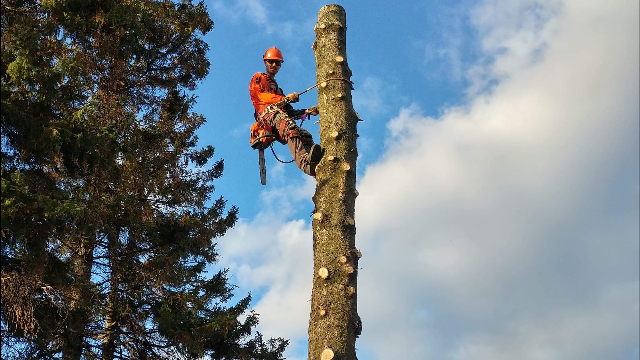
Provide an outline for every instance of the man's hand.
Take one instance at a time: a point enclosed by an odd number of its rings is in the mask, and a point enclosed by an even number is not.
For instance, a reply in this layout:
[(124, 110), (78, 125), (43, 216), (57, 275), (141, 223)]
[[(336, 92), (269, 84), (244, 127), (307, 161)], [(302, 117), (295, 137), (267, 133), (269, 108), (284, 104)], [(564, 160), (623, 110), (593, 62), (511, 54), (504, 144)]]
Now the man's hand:
[(290, 101), (288, 102), (294, 103), (299, 101), (299, 95), (295, 92), (292, 93), (287, 95), (286, 98)]
[(305, 110), (305, 113), (309, 115), (318, 115), (319, 112), (317, 104), (316, 106), (313, 106)]

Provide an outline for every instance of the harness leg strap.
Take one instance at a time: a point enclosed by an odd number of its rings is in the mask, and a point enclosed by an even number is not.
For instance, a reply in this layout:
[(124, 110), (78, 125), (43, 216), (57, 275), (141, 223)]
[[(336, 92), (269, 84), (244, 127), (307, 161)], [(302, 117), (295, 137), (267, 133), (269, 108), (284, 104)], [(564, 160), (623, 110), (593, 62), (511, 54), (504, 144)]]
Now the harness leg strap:
[(294, 120), (287, 118), (289, 119), (282, 120), (279, 126), (280, 133), (284, 141), (288, 141), (291, 138), (298, 137), (302, 139), (302, 141), (306, 143), (313, 142), (311, 134), (305, 129), (301, 128), (296, 124)]
[(290, 138), (301, 137), (299, 132), (299, 128), (296, 124), (292, 119), (288, 118), (289, 119), (282, 120), (279, 126), (281, 136), (285, 142), (288, 142)]

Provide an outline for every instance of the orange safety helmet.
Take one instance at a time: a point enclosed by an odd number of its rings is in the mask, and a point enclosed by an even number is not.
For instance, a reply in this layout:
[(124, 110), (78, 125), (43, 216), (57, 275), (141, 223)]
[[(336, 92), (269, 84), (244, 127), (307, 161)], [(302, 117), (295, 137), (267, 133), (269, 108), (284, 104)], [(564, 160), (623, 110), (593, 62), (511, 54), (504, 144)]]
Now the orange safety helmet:
[(274, 60), (283, 61), (283, 57), (282, 53), (279, 49), (275, 47), (270, 47), (272, 48), (267, 49), (263, 57), (263, 60), (269, 60), (267, 59)]

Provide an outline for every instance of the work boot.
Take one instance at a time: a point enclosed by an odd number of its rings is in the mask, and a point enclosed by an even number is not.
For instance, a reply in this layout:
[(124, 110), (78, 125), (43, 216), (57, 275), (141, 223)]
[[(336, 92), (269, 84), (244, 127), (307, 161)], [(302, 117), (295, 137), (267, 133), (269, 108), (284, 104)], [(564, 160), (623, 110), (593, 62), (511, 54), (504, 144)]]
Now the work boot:
[(313, 144), (309, 152), (309, 159), (310, 163), (314, 163), (317, 164), (321, 159), (324, 153), (324, 149), (318, 144)]
[(310, 163), (304, 167), (303, 171), (304, 173), (313, 177), (317, 176), (316, 175), (316, 172), (315, 172), (317, 164), (318, 163)]
[(315, 171), (317, 165), (321, 159), (324, 153), (324, 149), (318, 144), (314, 144), (311, 148), (308, 155), (309, 162), (305, 167), (303, 171), (307, 174), (314, 177), (317, 175)]

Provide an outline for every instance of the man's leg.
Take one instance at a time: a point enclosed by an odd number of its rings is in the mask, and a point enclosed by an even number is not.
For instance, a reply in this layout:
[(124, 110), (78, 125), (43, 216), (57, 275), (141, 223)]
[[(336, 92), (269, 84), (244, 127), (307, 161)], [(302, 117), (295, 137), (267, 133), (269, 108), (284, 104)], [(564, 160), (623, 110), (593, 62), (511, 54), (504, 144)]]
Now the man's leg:
[(305, 174), (315, 176), (315, 167), (323, 155), (320, 146), (314, 143), (311, 134), (307, 131), (298, 127), (295, 122), (284, 114), (275, 117), (279, 123), (277, 128), (282, 140), (288, 144), (289, 149), (296, 164)]
[(318, 144), (314, 144), (311, 137), (294, 136), (289, 138), (287, 144), (297, 166), (307, 175), (315, 176), (315, 167), (321, 158), (322, 156), (322, 152), (321, 148)]

